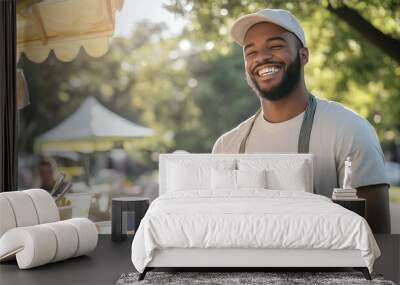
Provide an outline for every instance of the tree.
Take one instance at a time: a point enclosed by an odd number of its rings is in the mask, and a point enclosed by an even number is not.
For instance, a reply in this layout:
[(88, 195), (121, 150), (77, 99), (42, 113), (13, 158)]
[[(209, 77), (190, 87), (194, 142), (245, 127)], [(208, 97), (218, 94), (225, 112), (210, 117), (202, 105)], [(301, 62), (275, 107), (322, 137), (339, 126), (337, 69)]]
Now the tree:
[[(399, 64), (400, 62), (400, 40), (389, 35), (380, 30), (367, 20), (355, 9), (349, 7), (342, 1), (338, 1), (330, 0), (327, 5), (327, 9), (342, 20), (355, 30), (364, 38), (374, 45), (393, 59)], [(387, 4), (387, 9), (393, 11), (399, 11), (400, 7), (400, 2), (396, 1), (384, 1), (383, 5)]]

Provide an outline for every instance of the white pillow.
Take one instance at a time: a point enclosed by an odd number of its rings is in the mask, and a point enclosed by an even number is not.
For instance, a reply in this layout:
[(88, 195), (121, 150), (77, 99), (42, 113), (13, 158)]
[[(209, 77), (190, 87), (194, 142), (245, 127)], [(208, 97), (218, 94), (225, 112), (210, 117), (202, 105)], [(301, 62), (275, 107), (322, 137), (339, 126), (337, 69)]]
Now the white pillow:
[(213, 190), (227, 190), (231, 191), (236, 189), (236, 170), (230, 169), (218, 169), (213, 167), (211, 170), (211, 176), (212, 186), (211, 186)]
[(264, 168), (263, 170), (235, 170), (236, 174), (237, 188), (267, 188), (267, 172)]
[(267, 184), (266, 169), (253, 171), (247, 170), (218, 169), (212, 167), (211, 173), (212, 189), (215, 191), (231, 191), (238, 190), (242, 188), (266, 188)]
[(305, 161), (287, 160), (267, 160), (258, 159), (252, 160), (246, 159), (240, 160), (239, 158), (238, 163), (238, 169), (243, 170), (252, 171), (266, 169), (267, 175), (267, 188), (277, 190), (305, 191), (309, 188), (308, 173), (308, 169), (307, 165)]
[(272, 189), (280, 190), (301, 191), (305, 192), (307, 188), (306, 171), (304, 162), (300, 163), (293, 164), (291, 168), (270, 169), (267, 175), (268, 183), (268, 187)]
[(210, 189), (210, 166), (192, 165), (188, 165), (176, 163), (168, 163), (167, 191), (183, 191), (205, 189)]

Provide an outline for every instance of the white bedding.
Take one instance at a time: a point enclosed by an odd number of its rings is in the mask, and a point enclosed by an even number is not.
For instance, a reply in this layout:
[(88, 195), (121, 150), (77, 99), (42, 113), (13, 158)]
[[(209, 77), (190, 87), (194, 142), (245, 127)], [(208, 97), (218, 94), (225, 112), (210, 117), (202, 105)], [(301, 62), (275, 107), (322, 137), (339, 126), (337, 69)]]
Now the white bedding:
[(168, 192), (154, 200), (141, 223), (132, 243), (132, 261), (136, 269), (141, 273), (152, 259), (154, 249), (177, 248), (255, 248), (326, 249), (358, 249), (371, 273), (374, 261), (381, 254), (367, 222), (360, 216), (332, 202), (328, 198), (318, 195), (305, 192), (256, 189), (249, 189), (227, 193), (220, 193), (218, 197), (206, 194), (198, 195), (198, 191)]

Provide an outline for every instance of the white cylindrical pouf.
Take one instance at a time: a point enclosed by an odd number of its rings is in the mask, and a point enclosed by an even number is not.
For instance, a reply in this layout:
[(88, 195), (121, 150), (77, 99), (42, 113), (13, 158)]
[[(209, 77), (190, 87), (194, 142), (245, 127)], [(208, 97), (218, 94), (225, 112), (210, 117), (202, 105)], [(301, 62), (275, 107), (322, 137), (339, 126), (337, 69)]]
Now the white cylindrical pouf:
[(76, 252), (78, 248), (78, 234), (72, 225), (63, 221), (51, 223), (40, 225), (46, 227), (52, 230), (56, 236), (57, 242), (57, 247), (56, 254), (51, 262), (55, 262), (73, 257)]
[(59, 216), (59, 212), (56, 205), (54, 200), (48, 192), (42, 189), (30, 189), (28, 190), (24, 190), (23, 192), (29, 195), (33, 202), (37, 212), (39, 220), (39, 224), (49, 223), (59, 221), (60, 217)]
[(75, 227), (76, 231), (78, 232), (78, 236), (79, 240), (78, 249), (75, 254), (74, 257), (85, 254), (95, 249), (98, 239), (98, 235), (97, 230), (93, 222), (85, 218), (75, 218), (63, 221), (70, 224)]
[(21, 191), (15, 191), (11, 192), (3, 192), (2, 195), (4, 197), (9, 201), (15, 215), (16, 223), (16, 227), (22, 227), (35, 225), (39, 223), (38, 219), (38, 215), (32, 200), (29, 195)]
[(6, 232), (10, 229), (15, 228), (16, 226), (16, 222), (14, 213), (12, 208), (8, 199), (2, 196), (3, 193), (0, 193), (0, 237)]
[(16, 253), (17, 262), (20, 269), (26, 269), (42, 265), (50, 262), (55, 257), (57, 245), (56, 237), (53, 231), (50, 229), (41, 225), (32, 226), (12, 229), (5, 233), (0, 240), (0, 252), (4, 253), (6, 251), (11, 253), (19, 249), (23, 249)]

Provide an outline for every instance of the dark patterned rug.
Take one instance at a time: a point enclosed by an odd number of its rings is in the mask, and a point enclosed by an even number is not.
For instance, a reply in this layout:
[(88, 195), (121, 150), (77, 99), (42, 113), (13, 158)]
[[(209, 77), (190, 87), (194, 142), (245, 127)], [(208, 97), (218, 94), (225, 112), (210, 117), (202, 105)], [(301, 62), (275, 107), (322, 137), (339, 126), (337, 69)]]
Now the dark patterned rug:
[(384, 280), (382, 276), (372, 274), (373, 281), (366, 280), (361, 272), (151, 272), (147, 273), (144, 280), (138, 281), (139, 273), (132, 273), (122, 274), (116, 285), (131, 285), (138, 284), (142, 285), (149, 284), (154, 284), (161, 285), (166, 284), (177, 285), (196, 284), (231, 285), (260, 284), (287, 285), (308, 284), (341, 285), (365, 284), (396, 285), (392, 281)]

